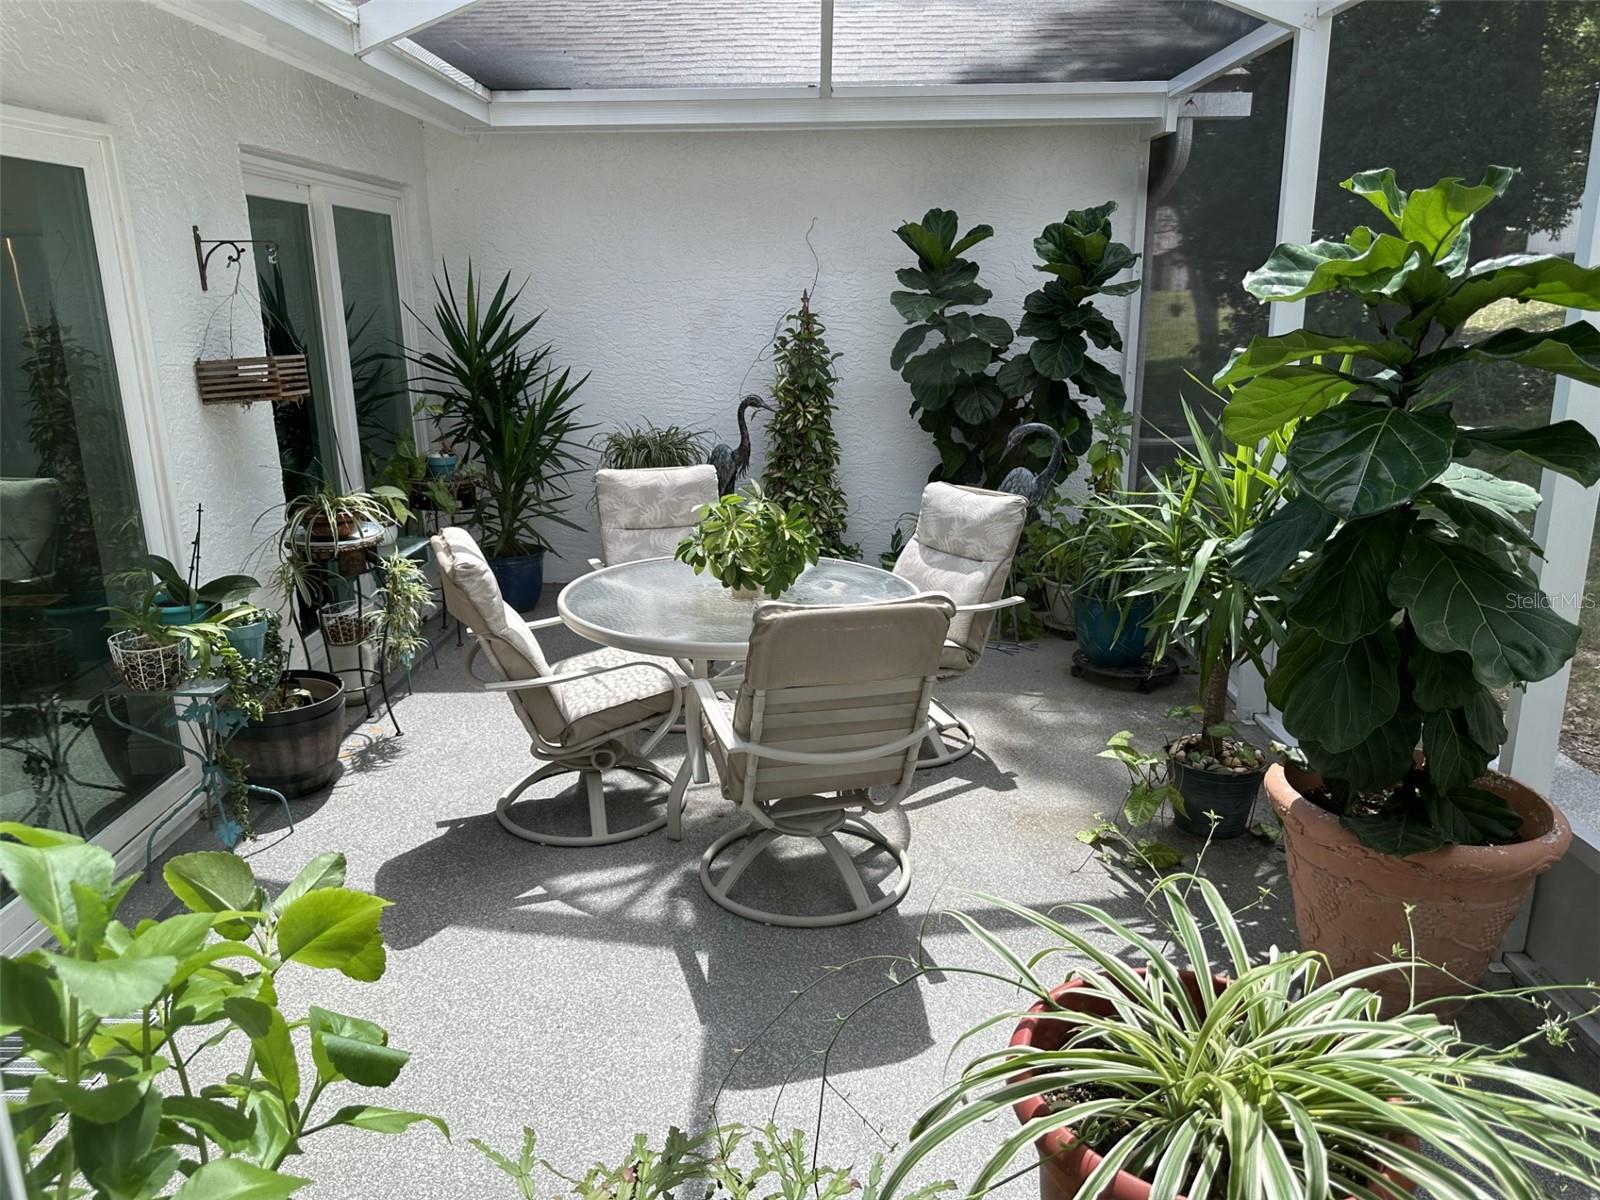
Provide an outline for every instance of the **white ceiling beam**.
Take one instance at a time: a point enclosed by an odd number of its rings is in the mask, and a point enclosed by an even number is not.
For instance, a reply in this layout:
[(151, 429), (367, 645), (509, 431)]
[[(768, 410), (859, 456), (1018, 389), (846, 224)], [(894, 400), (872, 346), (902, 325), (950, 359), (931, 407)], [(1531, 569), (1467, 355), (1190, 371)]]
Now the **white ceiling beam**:
[(1293, 30), (1269, 23), (1261, 26), (1174, 77), (1168, 84), (1169, 95), (1180, 96), (1187, 94), (1283, 43), (1293, 37)]
[(957, 85), (933, 87), (834, 87), (828, 104), (818, 104), (812, 88), (571, 90), (491, 93), (490, 122), (495, 131), (580, 128), (630, 130), (664, 129), (725, 130), (776, 128), (880, 128), (935, 124), (970, 126), (1090, 123), (1166, 123), (1171, 103), (1165, 81), (1031, 85)]
[(1225, 5), (1247, 15), (1284, 28), (1312, 28), (1319, 14), (1317, 0), (1219, 0)]
[(818, 92), (819, 98), (826, 100), (833, 96), (832, 71), (834, 28), (834, 0), (821, 0), (820, 38), (819, 53), (819, 79)]
[(380, 0), (361, 5), (357, 10), (355, 52), (363, 57), (378, 49), (410, 36), (452, 16), (474, 7), (480, 0)]

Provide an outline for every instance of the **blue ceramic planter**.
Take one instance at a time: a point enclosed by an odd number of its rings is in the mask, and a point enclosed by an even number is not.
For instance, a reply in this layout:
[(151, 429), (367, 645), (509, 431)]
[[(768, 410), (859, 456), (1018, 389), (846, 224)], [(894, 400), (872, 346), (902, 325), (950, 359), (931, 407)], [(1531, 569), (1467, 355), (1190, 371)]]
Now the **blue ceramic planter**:
[(428, 454), (427, 459), (427, 471), (430, 476), (441, 478), (447, 478), (453, 475), (458, 463), (458, 457), (453, 454)]
[(487, 562), (498, 583), (505, 602), (519, 613), (525, 614), (536, 606), (542, 592), (544, 549), (529, 555), (488, 557)]
[(1073, 598), (1078, 644), (1091, 665), (1104, 668), (1125, 668), (1137, 665), (1145, 654), (1149, 640), (1148, 624), (1155, 605), (1149, 598), (1141, 597), (1125, 605), (1120, 605), (1092, 596), (1078, 594)]
[(162, 625), (186, 625), (204, 620), (210, 610), (210, 606), (206, 604), (186, 605), (163, 604), (159, 602), (168, 598), (164, 596), (157, 596), (158, 608)]
[(227, 627), (227, 639), (246, 661), (257, 661), (263, 656), (268, 623), (265, 618), (248, 624)]

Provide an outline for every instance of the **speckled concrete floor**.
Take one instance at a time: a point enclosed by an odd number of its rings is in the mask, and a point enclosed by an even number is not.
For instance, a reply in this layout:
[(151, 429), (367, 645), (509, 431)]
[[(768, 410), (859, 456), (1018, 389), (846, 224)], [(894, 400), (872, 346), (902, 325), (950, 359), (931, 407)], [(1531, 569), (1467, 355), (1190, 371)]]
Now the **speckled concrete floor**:
[[(1007, 653), (991, 651), (972, 676), (940, 691), (979, 730), (985, 753), (921, 775), (901, 814), (881, 824), (909, 847), (916, 868), (910, 894), (898, 909), (862, 924), (824, 931), (767, 928), (713, 906), (695, 876), (700, 851), (737, 820), (712, 785), (693, 790), (681, 844), (660, 835), (600, 849), (551, 849), (509, 838), (494, 821), (494, 799), (528, 769), (527, 738), (505, 698), (473, 691), (452, 641), (415, 674), (415, 693), (397, 704), (405, 736), (365, 723), (346, 740), (345, 773), (327, 794), (297, 803), (293, 834), (264, 812), (262, 838), (245, 849), (260, 877), (282, 884), (314, 853), (338, 849), (349, 857), (349, 882), (394, 900), (384, 919), (390, 966), (378, 985), (357, 985), (331, 972), (285, 973), (282, 990), (291, 1011), (309, 1002), (379, 1021), (413, 1058), (382, 1103), (440, 1114), (452, 1125), (453, 1142), (416, 1130), (396, 1139), (339, 1130), (315, 1136), (292, 1167), (317, 1181), (304, 1195), (330, 1200), (510, 1198), (515, 1189), (465, 1143), (470, 1136), (510, 1149), (526, 1123), (539, 1129), (542, 1156), (575, 1173), (599, 1156), (617, 1158), (634, 1131), (703, 1124), (714, 1100), (718, 1119), (811, 1127), (823, 1102), (823, 1157), (857, 1163), (899, 1139), (945, 1076), (947, 1050), (964, 1029), (1015, 1004), (1015, 996), (948, 969), (991, 960), (941, 909), (958, 907), (1031, 949), (1037, 942), (975, 892), (1042, 907), (1073, 900), (1095, 901), (1126, 920), (1143, 920), (1141, 899), (1073, 836), (1120, 799), (1121, 767), (1095, 756), (1109, 734), (1126, 727), (1153, 742), (1169, 729), (1163, 713), (1193, 688), (1187, 680), (1153, 697), (1108, 690), (1068, 674), (1070, 643), (1052, 639)], [(1245, 915), (1253, 947), (1294, 943), (1281, 850), (1249, 836), (1208, 850), (1204, 869), (1241, 905), (1273, 891)], [(991, 1123), (930, 1164), (925, 1178), (966, 1175), (1009, 1128)], [(900, 955), (948, 968), (879, 997), (842, 1028), (836, 1018), (883, 991)], [(774, 883), (802, 890), (821, 886), (811, 862), (788, 861)], [(559, 631), (545, 640), (552, 657), (579, 651), (578, 640)], [(1570, 1054), (1558, 1069), (1594, 1080), (1593, 1059)], [(1508, 1036), (1502, 1014), (1483, 1015), (1483, 1036)], [(1199, 842), (1174, 829), (1156, 831), (1193, 854)], [(206, 831), (193, 830), (178, 849), (208, 846)], [(142, 889), (135, 906), (157, 904), (157, 889)], [(822, 1056), (836, 1032), (823, 1089)], [(1031, 1180), (1006, 1190), (1028, 1196)]]

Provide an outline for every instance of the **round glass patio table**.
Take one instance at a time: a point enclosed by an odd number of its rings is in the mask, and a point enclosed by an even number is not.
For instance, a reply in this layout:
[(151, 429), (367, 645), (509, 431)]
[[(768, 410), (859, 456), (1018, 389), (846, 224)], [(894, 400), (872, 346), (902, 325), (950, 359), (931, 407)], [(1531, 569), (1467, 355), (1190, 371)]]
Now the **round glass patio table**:
[[(567, 584), (558, 595), (558, 611), (564, 623), (581, 635), (600, 644), (641, 653), (674, 657), (692, 661), (741, 660), (746, 656), (755, 605), (767, 597), (739, 598), (708, 573), (696, 575), (689, 566), (672, 558), (656, 558), (604, 567)], [(910, 597), (919, 591), (910, 581), (864, 563), (825, 558), (810, 566), (779, 599), (787, 603), (818, 606), (868, 604)]]
[[(561, 620), (578, 634), (596, 643), (638, 653), (671, 657), (679, 661), (693, 678), (707, 678), (711, 661), (742, 661), (747, 655), (755, 606), (765, 597), (738, 598), (709, 574), (697, 574), (687, 565), (672, 558), (657, 558), (603, 567), (564, 586), (556, 601)], [(910, 597), (919, 591), (911, 582), (884, 570), (857, 562), (825, 558), (808, 568), (778, 600), (789, 603), (821, 606), (877, 603)], [(685, 733), (688, 750), (668, 797), (668, 838), (679, 840), (684, 796), (690, 780), (701, 783), (709, 781), (702, 741), (699, 693), (691, 686), (685, 693)]]

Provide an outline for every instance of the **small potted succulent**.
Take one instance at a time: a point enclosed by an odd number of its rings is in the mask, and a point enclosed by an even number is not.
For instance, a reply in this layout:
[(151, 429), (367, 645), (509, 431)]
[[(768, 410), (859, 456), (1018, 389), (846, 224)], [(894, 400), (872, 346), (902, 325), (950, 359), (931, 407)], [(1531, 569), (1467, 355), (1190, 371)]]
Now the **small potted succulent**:
[(458, 455), (452, 450), (447, 439), (441, 438), (437, 441), (436, 449), (428, 454), (426, 468), (429, 476), (441, 480), (448, 480), (455, 473), (459, 460)]
[(702, 516), (691, 534), (678, 545), (675, 558), (690, 565), (696, 574), (708, 571), (737, 598), (753, 600), (763, 593), (772, 598), (780, 597), (821, 554), (820, 537), (801, 507), (786, 509), (753, 486), (748, 494), (729, 494), (702, 509)]

